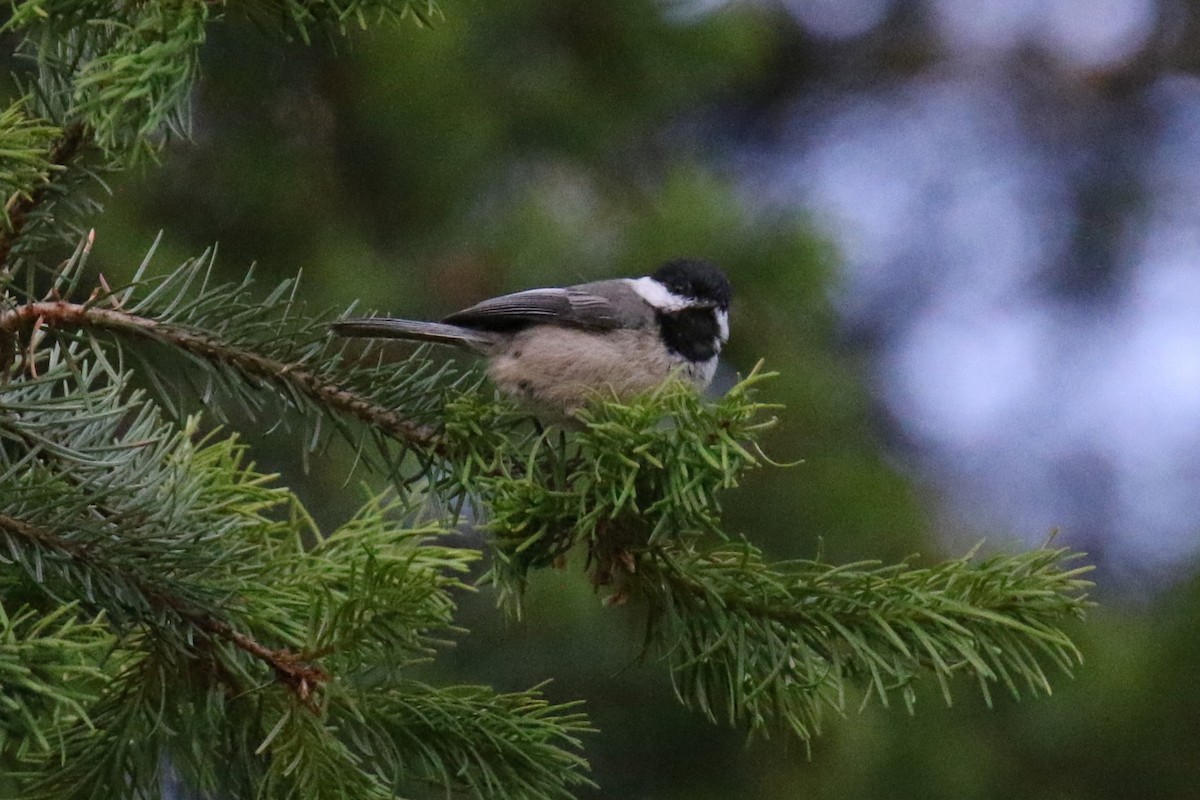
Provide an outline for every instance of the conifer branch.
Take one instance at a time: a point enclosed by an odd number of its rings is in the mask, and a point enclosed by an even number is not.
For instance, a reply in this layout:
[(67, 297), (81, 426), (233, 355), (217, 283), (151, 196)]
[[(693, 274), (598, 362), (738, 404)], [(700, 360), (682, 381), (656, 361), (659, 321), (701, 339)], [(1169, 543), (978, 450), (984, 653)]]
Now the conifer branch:
[(648, 639), (669, 662), (679, 699), (709, 716), (758, 731), (788, 730), (806, 741), (818, 732), (823, 711), (845, 712), (847, 696), (859, 681), (885, 706), (896, 692), (910, 708), (918, 680), (932, 676), (950, 702), (950, 680), (961, 673), (973, 676), (989, 704), (992, 685), (1002, 685), (1012, 694), (1050, 692), (1047, 665), (1069, 674), (1081, 655), (1061, 625), (1087, 611), (1085, 567), (1072, 568), (1068, 551), (1046, 549), (987, 559), (958, 559), (923, 568), (854, 564), (836, 567), (815, 562), (767, 563), (755, 547), (720, 530), (719, 492), (736, 485), (742, 472), (768, 463), (755, 442), (774, 421), (761, 415), (771, 408), (753, 400), (753, 385), (769, 376), (757, 370), (719, 401), (708, 403), (679, 387), (668, 387), (629, 404), (599, 403), (582, 415), (587, 426), (561, 448), (542, 439), (517, 471), (479, 478), (492, 512), (489, 522), (499, 555), (489, 576), (517, 608), (528, 570), (547, 566), (577, 545), (586, 550), (586, 567), (595, 585), (608, 587), (610, 603), (643, 602), (648, 608)]
[(276, 25), (281, 18), (289, 20), (302, 41), (310, 43), (314, 27), (347, 35), (353, 27), (364, 29), (384, 21), (398, 23), (410, 19), (419, 26), (428, 27), (442, 16), (437, 0), (268, 0), (249, 8), (248, 12), (254, 19)]
[(5, 228), (9, 224), (8, 211), (17, 205), (19, 200), (26, 200), (48, 179), (53, 168), (50, 160), (57, 143), (62, 140), (63, 130), (47, 121), (30, 115), (26, 97), (14, 101), (0, 112), (0, 198), (6, 199), (4, 210)]
[(407, 680), (363, 707), (333, 705), (332, 712), (337, 724), (361, 751), (376, 754), (382, 774), (392, 770), (413, 774), (438, 785), (467, 790), (480, 800), (529, 798), (543, 800), (565, 800), (573, 796), (572, 787), (595, 786), (587, 777), (588, 761), (577, 752), (582, 749), (581, 736), (596, 732), (576, 703), (552, 704), (542, 697), (538, 687), (522, 692), (500, 694), (484, 686), (439, 687)]
[[(1085, 612), (1087, 583), (1057, 549), (926, 567), (765, 562), (758, 550), (723, 530), (719, 496), (765, 462), (756, 441), (774, 422), (748, 390), (766, 375), (757, 372), (712, 404), (677, 383), (627, 404), (601, 402), (580, 415), (580, 431), (521, 434), (509, 407), (478, 390), (477, 373), (459, 373), (420, 356), (389, 363), (376, 346), (332, 341), (324, 320), (298, 315), (291, 281), (260, 299), (241, 286), (209, 288), (210, 252), (153, 281), (141, 279), (148, 260), (127, 288), (77, 293), (91, 239), (86, 237), (41, 297), (32, 273), (17, 287), (12, 264), (36, 258), (60, 206), (84, 208), (76, 188), (97, 175), (86, 148), (117, 168), (189, 129), (189, 100), (208, 26), (226, 10), (210, 0), (151, 3), (18, 0), (0, 31), (18, 33), (38, 67), (33, 121), (15, 106), (0, 116), (0, 149), (17, 155), (0, 169), (6, 220), (0, 236), (0, 535), (5, 581), (41, 588), (56, 624), (83, 609), (103, 611), (81, 637), (63, 625), (0, 624), (30, 641), (0, 642), (0, 659), (55, 641), (54, 668), (96, 679), (96, 691), (73, 698), (26, 673), (24, 688), (56, 695), (19, 734), (42, 737), (35, 789), (47, 798), (156, 796), (165, 758), (204, 796), (394, 797), (405, 780), (429, 781), (482, 798), (562, 799), (587, 782), (579, 738), (591, 728), (573, 704), (551, 705), (536, 690), (500, 695), (484, 687), (424, 687), (403, 673), (454, 634), (455, 595), (475, 555), (432, 544), (441, 527), (420, 523), (414, 510), (444, 494), (474, 503), (498, 553), (490, 577), (505, 598), (518, 601), (528, 572), (584, 549), (592, 583), (613, 588), (609, 600), (641, 600), (649, 609), (648, 636), (669, 663), (678, 698), (708, 715), (758, 730), (787, 729), (807, 741), (825, 711), (842, 712), (854, 680), (885, 705), (897, 692), (911, 708), (914, 682), (932, 673), (949, 702), (949, 679), (972, 674), (990, 702), (989, 685), (1048, 693), (1047, 664), (1069, 672), (1080, 655), (1060, 624)], [(307, 447), (316, 448), (327, 416), (353, 441), (378, 443), (392, 478), (406, 453), (415, 452), (420, 488), (404, 485), (394, 505), (377, 500), (333, 535), (317, 530), (296, 497), (244, 463), (244, 448), (231, 439), (200, 439), (195, 420), (180, 412), (164, 422), (159, 406), (171, 408), (174, 364), (183, 363), (229, 394), (252, 413), (275, 397), (312, 420)], [(438, 12), (434, 0), (266, 0), (245, 11), (307, 39), (317, 27), (341, 32), (386, 18), (431, 22)], [(179, 357), (144, 371), (155, 392), (130, 392), (126, 342), (158, 342)], [(86, 655), (97, 641), (119, 655), (106, 663)], [(285, 688), (262, 693), (264, 665)]]
[(51, 192), (53, 183), (77, 156), (88, 137), (87, 127), (76, 121), (63, 129), (61, 135), (50, 148), (47, 173), (41, 182), (30, 192), (15, 191), (8, 197), (4, 207), (6, 223), (0, 231), (0, 268), (7, 265), (13, 248), (21, 236), (33, 212), (46, 201)]
[(159, 606), (169, 608), (182, 619), (204, 632), (223, 640), (272, 668), (277, 679), (293, 691), (300, 700), (309, 702), (312, 694), (333, 677), (325, 669), (314, 663), (311, 656), (293, 652), (287, 649), (270, 649), (249, 635), (235, 629), (228, 621), (217, 618), (208, 613), (187, 608), (177, 597), (146, 587), (147, 597)]
[(74, 303), (60, 300), (28, 303), (0, 313), (0, 334), (14, 334), (20, 329), (38, 324), (51, 328), (69, 327), (131, 335), (167, 344), (198, 356), (215, 365), (233, 369), (252, 380), (266, 380), (285, 385), (323, 405), (364, 422), (385, 435), (434, 454), (442, 453), (444, 446), (431, 426), (418, 424), (356, 392), (326, 380), (312, 371), (295, 364), (287, 364), (248, 350), (236, 347), (193, 329), (130, 313), (118, 308), (103, 308), (87, 303)]
[[(285, 649), (272, 649), (262, 644), (249, 635), (237, 630), (227, 621), (195, 608), (191, 604), (162, 587), (153, 585), (144, 575), (131, 574), (123, 576), (128, 584), (141, 594), (148, 606), (171, 612), (176, 617), (199, 631), (222, 640), (271, 667), (277, 678), (291, 689), (303, 700), (308, 700), (312, 693), (330, 678), (329, 674), (319, 666), (309, 663), (300, 655)], [(81, 543), (68, 541), (48, 530), (0, 512), (0, 530), (37, 546), (64, 554), (77, 561), (89, 563), (95, 561), (98, 553)]]
[(0, 682), (5, 688), (0, 694), (0, 754), (34, 743), (36, 752), (49, 753), (54, 749), (46, 730), (71, 718), (87, 718), (86, 706), (95, 700), (105, 676), (97, 664), (101, 657), (113, 647), (114, 638), (101, 617), (83, 617), (77, 604), (65, 603), (51, 610), (20, 606), (10, 611), (0, 602)]
[(1083, 656), (1059, 626), (1065, 618), (1082, 618), (1087, 608), (1085, 567), (1067, 568), (1074, 556), (1062, 549), (1044, 549), (974, 561), (970, 556), (920, 569), (900, 565), (854, 564), (839, 567), (805, 561), (768, 565), (752, 545), (730, 543), (706, 552), (670, 547), (657, 550), (641, 561), (638, 574), (629, 579), (650, 606), (650, 634), (669, 658), (679, 698), (710, 716), (764, 730), (784, 726), (806, 740), (819, 730), (823, 708), (843, 713), (850, 679), (865, 678), (871, 695), (887, 706), (890, 693), (898, 692), (911, 711), (915, 683), (924, 674), (934, 675), (948, 705), (951, 701), (949, 679), (961, 673), (971, 674), (990, 705), (990, 683), (1000, 683), (1019, 699), (1021, 683), (1033, 693), (1051, 693), (1044, 662), (1069, 674)]

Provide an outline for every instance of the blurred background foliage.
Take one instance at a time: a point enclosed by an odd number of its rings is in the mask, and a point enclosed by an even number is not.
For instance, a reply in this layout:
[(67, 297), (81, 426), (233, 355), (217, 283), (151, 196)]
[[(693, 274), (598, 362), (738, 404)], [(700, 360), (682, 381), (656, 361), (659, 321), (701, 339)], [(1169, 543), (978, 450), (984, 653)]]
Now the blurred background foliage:
[[(253, 263), (265, 286), (302, 270), (301, 293), (313, 307), (348, 307), (432, 319), (500, 291), (644, 273), (659, 259), (682, 255), (710, 257), (728, 269), (737, 293), (724, 385), (762, 359), (783, 374), (765, 393), (787, 407), (768, 445), (774, 458), (804, 462), (789, 470), (762, 470), (728, 498), (727, 524), (779, 558), (815, 556), (837, 561), (955, 556), (992, 529), (968, 515), (945, 519), (945, 492), (879, 403), (872, 350), (880, 340), (847, 323), (836, 300), (846, 289), (841, 240), (798, 208), (766, 203), (743, 159), (804, 119), (796, 98), (831, 104), (864, 86), (898, 86), (947, 57), (934, 25), (907, 3), (886, 4), (873, 25), (833, 29), (809, 4), (555, 0), (453, 3), (429, 31), (409, 26), (282, 48), (231, 7), (225, 24), (211, 27), (195, 109), (195, 142), (171, 144), (160, 166), (116, 176), (90, 264), (114, 283), (130, 276), (160, 229), (166, 232), (156, 260), (166, 268), (218, 241), (218, 269), (236, 279)], [(579, 574), (554, 572), (535, 581), (523, 621), (505, 620), (486, 591), (466, 602), (461, 622), (472, 631), (436, 668), (507, 691), (553, 677), (548, 693), (556, 701), (582, 697), (602, 733), (587, 744), (602, 797), (621, 798), (1042, 798), (1193, 797), (1200, 782), (1200, 709), (1188, 681), (1200, 660), (1193, 624), (1200, 611), (1200, 585), (1178, 564), (1172, 573), (1114, 591), (1098, 572), (1100, 610), (1075, 633), (1088, 659), (1075, 680), (1058, 682), (1053, 698), (1016, 703), (1001, 695), (991, 711), (965, 685), (947, 710), (934, 690), (921, 695), (916, 716), (876, 707), (829, 724), (811, 752), (783, 741), (753, 742), (679, 709), (658, 669), (638, 664), (639, 621), (631, 611), (602, 608)], [(285, 434), (277, 431), (253, 441), (260, 468), (280, 472), (326, 523), (346, 519), (360, 498), (346, 487), (345, 453), (303, 471)], [(1067, 81), (1119, 90), (1124, 67), (1065, 69)], [(1064, 544), (1089, 543), (1088, 531), (1066, 528)]]

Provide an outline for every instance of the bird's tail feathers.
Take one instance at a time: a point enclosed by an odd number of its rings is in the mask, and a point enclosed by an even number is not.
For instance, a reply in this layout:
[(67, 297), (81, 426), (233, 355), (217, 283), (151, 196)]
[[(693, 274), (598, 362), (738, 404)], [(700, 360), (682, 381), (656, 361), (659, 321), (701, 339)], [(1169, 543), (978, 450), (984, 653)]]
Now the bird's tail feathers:
[(331, 324), (332, 331), (339, 336), (362, 338), (389, 338), (430, 342), (453, 345), (478, 352), (485, 350), (496, 341), (494, 335), (487, 332), (442, 323), (379, 317), (340, 320)]

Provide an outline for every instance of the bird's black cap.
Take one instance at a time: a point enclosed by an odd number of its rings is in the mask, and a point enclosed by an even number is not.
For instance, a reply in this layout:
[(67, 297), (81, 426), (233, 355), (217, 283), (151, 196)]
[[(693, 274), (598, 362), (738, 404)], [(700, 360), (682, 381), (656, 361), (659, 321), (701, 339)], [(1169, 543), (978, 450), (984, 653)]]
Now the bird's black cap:
[(651, 277), (675, 294), (692, 299), (715, 304), (719, 309), (728, 310), (732, 296), (732, 287), (724, 272), (714, 264), (705, 260), (691, 259), (677, 259), (663, 263), (657, 268)]

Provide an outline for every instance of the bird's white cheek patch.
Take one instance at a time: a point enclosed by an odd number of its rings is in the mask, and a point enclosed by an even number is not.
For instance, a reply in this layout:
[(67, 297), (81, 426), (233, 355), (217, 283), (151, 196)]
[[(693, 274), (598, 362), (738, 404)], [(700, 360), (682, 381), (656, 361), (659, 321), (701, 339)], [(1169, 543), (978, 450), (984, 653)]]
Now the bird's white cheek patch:
[(626, 279), (633, 290), (649, 304), (660, 311), (679, 311), (690, 305), (687, 299), (672, 292), (661, 283), (648, 276), (635, 279)]
[(719, 338), (722, 343), (727, 342), (729, 337), (729, 326), (728, 315), (727, 311), (719, 310), (716, 315), (719, 329)]

